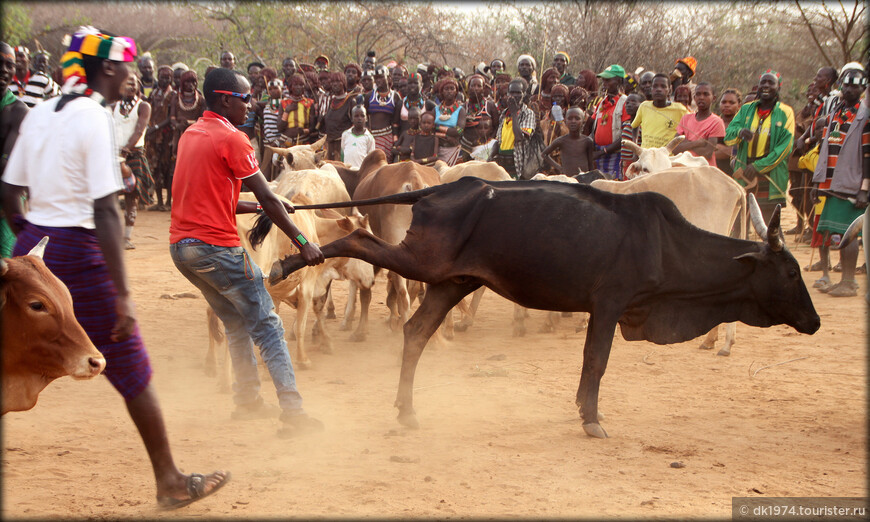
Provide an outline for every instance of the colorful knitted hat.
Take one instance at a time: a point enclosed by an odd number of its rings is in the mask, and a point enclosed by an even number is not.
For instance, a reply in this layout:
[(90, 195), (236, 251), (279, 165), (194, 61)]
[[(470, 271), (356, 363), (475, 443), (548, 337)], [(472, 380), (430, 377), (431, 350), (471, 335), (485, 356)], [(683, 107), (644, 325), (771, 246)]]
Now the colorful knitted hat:
[(569, 55), (565, 52), (564, 51), (560, 51), (556, 53), (555, 53), (554, 57), (556, 56), (560, 56), (560, 55), (564, 57), (566, 64), (570, 64), (570, 59)]
[(61, 64), (63, 68), (63, 77), (66, 84), (72, 78), (77, 78), (76, 83), (86, 83), (86, 77), (83, 65), (83, 56), (92, 56), (118, 62), (132, 62), (137, 57), (136, 45), (133, 39), (128, 37), (113, 37), (101, 33), (93, 26), (81, 27), (70, 38), (67, 51), (61, 58)]

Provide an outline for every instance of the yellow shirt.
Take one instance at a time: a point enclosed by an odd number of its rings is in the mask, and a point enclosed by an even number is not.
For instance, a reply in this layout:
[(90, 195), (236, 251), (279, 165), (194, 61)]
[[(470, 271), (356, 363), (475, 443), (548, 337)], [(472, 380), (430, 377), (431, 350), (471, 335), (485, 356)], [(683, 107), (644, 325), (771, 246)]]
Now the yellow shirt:
[(662, 108), (655, 107), (652, 101), (645, 101), (639, 107), (636, 115), (631, 125), (633, 129), (641, 126), (642, 148), (651, 148), (662, 147), (668, 144), (676, 135), (677, 126), (683, 116), (689, 112), (682, 103), (674, 102), (667, 106)]
[(505, 117), (504, 120), (501, 131), (500, 151), (512, 151), (514, 147), (515, 138), (513, 130), (512, 121), (512, 117)]
[(769, 114), (762, 122), (759, 130), (759, 116), (757, 110), (754, 115), (750, 130), (755, 134), (752, 140), (749, 144), (747, 157), (749, 161), (766, 156), (769, 152), (769, 142), (771, 127), (771, 119)]

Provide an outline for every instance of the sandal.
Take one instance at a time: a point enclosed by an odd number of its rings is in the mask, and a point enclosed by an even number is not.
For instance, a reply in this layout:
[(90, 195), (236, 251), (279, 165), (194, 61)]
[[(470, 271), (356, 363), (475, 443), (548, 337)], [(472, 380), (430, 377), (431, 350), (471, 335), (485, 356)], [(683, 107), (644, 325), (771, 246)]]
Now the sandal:
[(813, 283), (813, 288), (817, 288), (824, 292), (825, 290), (831, 286), (831, 282), (829, 277), (824, 276), (820, 278)]
[(192, 473), (187, 477), (186, 488), (190, 498), (186, 499), (178, 499), (170, 497), (158, 497), (157, 500), (159, 505), (165, 510), (172, 510), (187, 506), (196, 501), (206, 497), (214, 493), (223, 487), (231, 479), (231, 473), (227, 472), (224, 478), (219, 482), (208, 492), (205, 491), (206, 483), (205, 476), (198, 473)]

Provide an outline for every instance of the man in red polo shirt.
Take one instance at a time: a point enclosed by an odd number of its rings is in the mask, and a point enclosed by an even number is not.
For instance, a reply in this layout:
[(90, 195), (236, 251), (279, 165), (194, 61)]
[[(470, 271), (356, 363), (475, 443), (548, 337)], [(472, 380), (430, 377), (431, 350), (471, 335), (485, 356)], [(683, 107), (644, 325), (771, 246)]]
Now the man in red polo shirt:
[[(174, 200), (171, 212), (170, 253), (179, 271), (198, 288), (225, 325), (234, 374), (234, 419), (258, 418), (273, 415), (259, 394), (260, 385), (253, 345), (257, 344), (275, 385), (284, 426), (278, 435), (291, 436), (297, 433), (323, 429), (322, 423), (308, 416), (302, 408), (302, 398), (296, 387), (294, 372), (285, 342), (283, 325), (265, 288), (261, 271), (241, 246), (234, 214), (254, 212), (260, 207), (300, 250), (304, 260), (310, 265), (322, 264), (324, 257), (317, 245), (309, 242), (291, 220), (284, 205), (271, 191), (259, 168), (249, 138), (235, 127), (245, 122), (250, 98), (250, 84), (242, 74), (231, 69), (219, 68), (210, 72), (204, 80), (203, 89), (207, 109), (200, 119), (186, 130), (179, 141), (176, 166), (172, 187)], [(260, 204), (238, 201), (242, 183), (253, 192)]]

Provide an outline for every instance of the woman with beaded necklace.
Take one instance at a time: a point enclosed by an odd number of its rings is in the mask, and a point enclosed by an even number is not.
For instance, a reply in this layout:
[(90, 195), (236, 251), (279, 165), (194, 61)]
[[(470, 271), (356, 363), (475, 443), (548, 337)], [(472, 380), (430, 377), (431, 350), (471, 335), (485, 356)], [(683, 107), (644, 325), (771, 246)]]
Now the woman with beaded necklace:
[(466, 108), (466, 123), (460, 141), (462, 151), (461, 155), (464, 161), (470, 160), (472, 148), (478, 143), (483, 136), (480, 127), (481, 120), (486, 116), (492, 121), (498, 121), (499, 113), (495, 103), (486, 93), (486, 79), (477, 73), (468, 78), (468, 102)]
[(318, 125), (320, 132), (326, 136), (327, 159), (340, 161), (341, 137), (343, 132), (353, 126), (351, 112), (354, 105), (352, 97), (346, 91), (346, 75), (341, 72), (334, 72), (329, 75), (329, 85), (331, 96), (325, 114), (320, 115), (320, 121)]
[(308, 139), (313, 133), (313, 128), (316, 123), (316, 116), (314, 108), (315, 103), (313, 99), (305, 97), (304, 93), (305, 87), (305, 77), (299, 73), (295, 73), (289, 77), (289, 97), (281, 100), (282, 108), (281, 120), (278, 125), (278, 129), (282, 132), (293, 145), (308, 143)]
[(365, 104), (369, 117), (368, 122), (370, 130), (375, 139), (375, 147), (384, 152), (388, 163), (392, 161), (392, 149), (394, 141), (398, 138), (400, 117), (402, 102), (401, 96), (389, 87), (389, 73), (386, 66), (379, 65), (374, 68), (374, 83), (375, 87), (370, 94), (365, 97)]
[(425, 110), (427, 100), (423, 95), (421, 89), (421, 75), (416, 72), (411, 72), (408, 77), (408, 83), (406, 89), (407, 94), (404, 99), (400, 108), (399, 137), (410, 127), (408, 116), (409, 110), (413, 107), (418, 108), (421, 112)]
[(453, 77), (446, 77), (438, 82), (435, 86), (434, 91), (437, 95), (440, 102), (435, 108), (435, 125), (436, 135), (439, 139), (439, 158), (450, 166), (455, 165), (459, 157), (460, 149), (459, 141), (466, 124), (466, 108), (457, 101), (458, 83)]
[(191, 69), (181, 75), (179, 91), (175, 93), (170, 103), (170, 119), (173, 130), (172, 149), (172, 167), (168, 170), (170, 179), (166, 180), (167, 194), (167, 207), (171, 207), (172, 195), (171, 197), (172, 175), (175, 168), (175, 161), (177, 153), (178, 141), (185, 130), (204, 114), (205, 108), (205, 101), (201, 92), (197, 89), (198, 81), (197, 73)]

